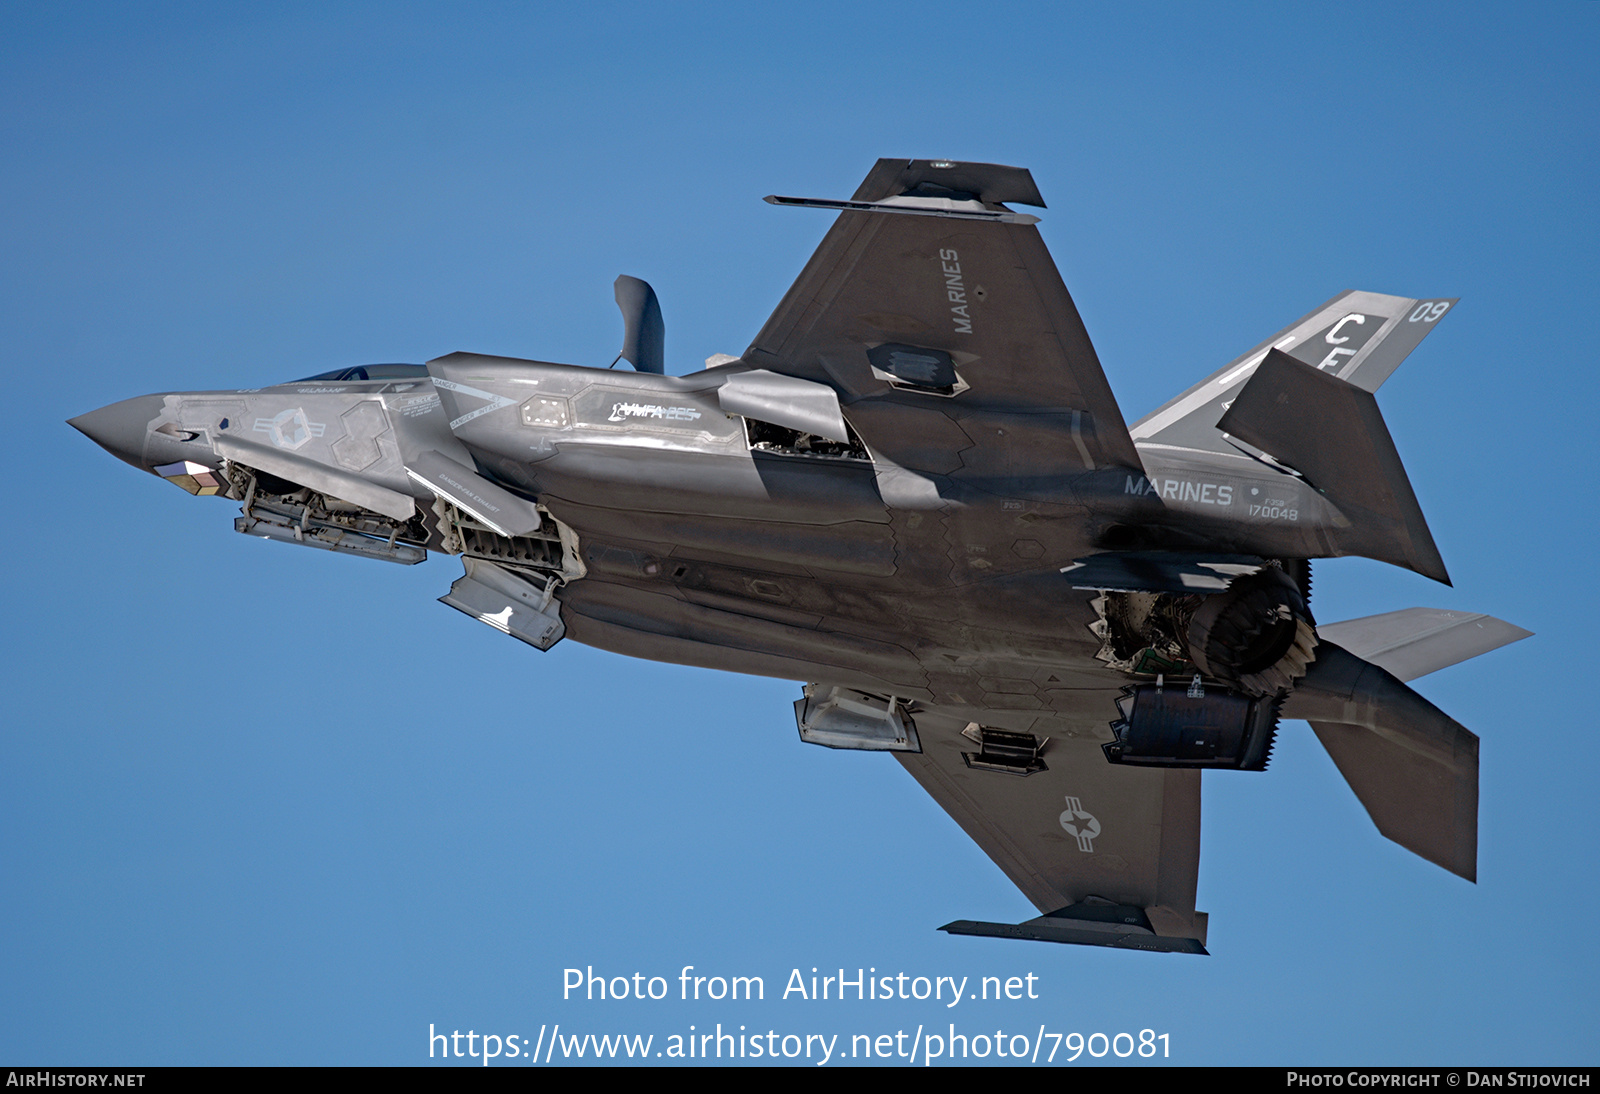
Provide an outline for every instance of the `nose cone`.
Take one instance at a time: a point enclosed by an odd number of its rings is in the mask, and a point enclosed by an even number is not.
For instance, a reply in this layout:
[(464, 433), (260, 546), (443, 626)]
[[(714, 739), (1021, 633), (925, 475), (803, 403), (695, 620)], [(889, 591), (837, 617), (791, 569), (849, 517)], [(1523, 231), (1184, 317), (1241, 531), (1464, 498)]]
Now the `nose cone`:
[(118, 458), (142, 470), (150, 470), (152, 465), (146, 462), (146, 450), (151, 424), (161, 413), (164, 401), (162, 395), (146, 395), (118, 402), (70, 419), (68, 423)]

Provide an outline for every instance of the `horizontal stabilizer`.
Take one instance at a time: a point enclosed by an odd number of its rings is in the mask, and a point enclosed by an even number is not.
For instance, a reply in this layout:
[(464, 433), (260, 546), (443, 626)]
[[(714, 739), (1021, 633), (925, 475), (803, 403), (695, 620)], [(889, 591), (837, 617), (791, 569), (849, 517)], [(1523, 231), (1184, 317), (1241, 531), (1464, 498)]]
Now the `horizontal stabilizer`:
[(1194, 938), (1165, 937), (1157, 934), (1144, 910), (1137, 907), (1087, 901), (1065, 907), (1019, 924), (958, 920), (939, 928), (946, 933), (1155, 951), (1209, 955), (1202, 941)]
[(1217, 424), (1219, 430), (1254, 446), (1301, 475), (1352, 523), (1335, 536), (1341, 551), (1395, 564), (1448, 584), (1447, 573), (1373, 394), (1276, 350), (1270, 351)]
[(1418, 607), (1319, 626), (1318, 638), (1334, 642), (1347, 651), (1387, 671), (1402, 681), (1409, 681), (1531, 636), (1532, 632), (1485, 614)]
[(1384, 669), (1324, 640), (1318, 644), (1316, 660), (1285, 703), (1282, 716), (1307, 720), (1383, 836), (1472, 882), (1476, 880), (1479, 739)]

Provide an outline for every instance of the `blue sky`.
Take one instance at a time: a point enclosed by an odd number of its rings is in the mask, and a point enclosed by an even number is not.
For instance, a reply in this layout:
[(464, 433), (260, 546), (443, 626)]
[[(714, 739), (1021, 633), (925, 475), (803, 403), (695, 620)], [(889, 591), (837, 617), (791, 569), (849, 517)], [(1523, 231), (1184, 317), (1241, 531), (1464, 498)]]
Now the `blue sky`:
[[(1600, 10), (1594, 5), (782, 5), (9, 5), (0, 14), (0, 303), (13, 421), (1, 442), (12, 485), (0, 671), (9, 707), (0, 742), (0, 1063), (426, 1063), (428, 1026), (534, 1038), (540, 1028), (667, 1035), (714, 1027), (843, 1034), (934, 1028), (1167, 1033), (1179, 1063), (1595, 1063), (1597, 946), (1583, 913), (1600, 897), (1592, 799), (1600, 766), (1592, 705), (1595, 366)], [(933, 929), (954, 918), (1024, 919), (1027, 902), (889, 758), (802, 747), (789, 712), (797, 684), (635, 662), (566, 642), (543, 656), (435, 603), (459, 572), (448, 559), (404, 570), (233, 535), (234, 505), (189, 496), (116, 462), (63, 424), (67, 417), (141, 392), (256, 386), (346, 365), (476, 351), (605, 366), (622, 336), (610, 282), (620, 272), (651, 280), (664, 305), (669, 372), (745, 347), (823, 235), (828, 214), (767, 207), (766, 193), (845, 197), (881, 154), (1028, 165), (1050, 205), (1041, 225), (1130, 421), (1343, 288), (1462, 299), (1379, 397), (1456, 586), (1357, 559), (1317, 564), (1317, 618), (1332, 621), (1416, 604), (1492, 612), (1538, 637), (1419, 682), (1418, 689), (1483, 737), (1480, 882), (1472, 887), (1381, 839), (1304, 725), (1285, 726), (1269, 773), (1207, 775), (1199, 906), (1211, 914), (1210, 959), (946, 937)], [(985, 1004), (811, 1003), (776, 998), (793, 968), (1038, 978), (1040, 999)], [(563, 968), (676, 978), (682, 967), (766, 979), (764, 1003), (562, 1001)]]

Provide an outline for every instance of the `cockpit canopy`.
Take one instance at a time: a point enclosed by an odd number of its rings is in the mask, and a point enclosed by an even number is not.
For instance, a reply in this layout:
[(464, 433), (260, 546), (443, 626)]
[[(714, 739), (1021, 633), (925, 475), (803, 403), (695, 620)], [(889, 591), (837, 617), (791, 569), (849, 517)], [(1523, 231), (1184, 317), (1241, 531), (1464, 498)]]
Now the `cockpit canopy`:
[(290, 383), (345, 381), (383, 381), (425, 378), (428, 374), (426, 365), (403, 363), (382, 363), (343, 368), (304, 378)]

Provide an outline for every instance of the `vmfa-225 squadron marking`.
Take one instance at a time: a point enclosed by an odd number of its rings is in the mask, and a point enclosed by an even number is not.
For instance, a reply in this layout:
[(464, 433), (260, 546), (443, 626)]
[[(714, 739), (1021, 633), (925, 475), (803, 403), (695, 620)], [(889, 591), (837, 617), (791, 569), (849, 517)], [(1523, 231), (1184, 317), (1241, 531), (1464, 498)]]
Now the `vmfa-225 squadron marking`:
[(1203, 953), (1208, 917), (1195, 909), (1202, 770), (1265, 770), (1280, 717), (1306, 718), (1383, 834), (1464, 879), (1476, 877), (1478, 739), (1404, 683), (1527, 634), (1488, 616), (1416, 608), (1320, 626), (1311, 613), (1311, 559), (1360, 554), (1446, 581), (1447, 573), (1372, 394), (1454, 303), (1346, 291), (1128, 427), (1076, 309), (1023, 204), (1044, 205), (1028, 171), (995, 165), (882, 159), (848, 201), (771, 197), (772, 204), (836, 210), (837, 218), (810, 262), (747, 350), (686, 376), (664, 374), (662, 312), (649, 285), (625, 276), (615, 286), (632, 373), (458, 352), (418, 365), (362, 365), (267, 389), (144, 395), (85, 414), (71, 423), (120, 458), (197, 494), (223, 494), (242, 506), (235, 528), (250, 535), (407, 564), (450, 553), (464, 568), (442, 601), (544, 651), (564, 638), (639, 657), (805, 681), (794, 714), (802, 743), (891, 753), (1039, 908), (1022, 925), (956, 920), (948, 932)]

